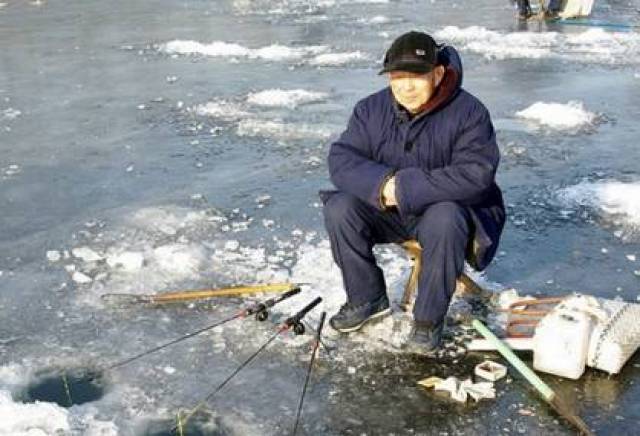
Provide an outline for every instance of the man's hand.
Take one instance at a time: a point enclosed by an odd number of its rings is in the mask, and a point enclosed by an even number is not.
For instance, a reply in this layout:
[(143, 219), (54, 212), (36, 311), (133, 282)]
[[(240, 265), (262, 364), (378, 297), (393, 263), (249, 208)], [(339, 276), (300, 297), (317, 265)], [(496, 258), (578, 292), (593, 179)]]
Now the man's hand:
[(383, 188), (382, 194), (382, 198), (383, 204), (387, 207), (397, 206), (397, 202), (395, 194), (395, 176), (392, 176), (386, 183)]

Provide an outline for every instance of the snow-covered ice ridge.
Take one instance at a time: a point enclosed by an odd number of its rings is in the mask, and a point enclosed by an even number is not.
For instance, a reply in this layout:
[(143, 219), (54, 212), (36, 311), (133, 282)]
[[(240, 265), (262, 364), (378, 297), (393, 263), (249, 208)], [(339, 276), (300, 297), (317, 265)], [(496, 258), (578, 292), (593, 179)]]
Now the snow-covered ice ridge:
[(476, 26), (461, 28), (454, 26), (448, 26), (435, 33), (436, 38), (448, 42), (461, 49), (481, 54), (487, 59), (538, 58), (556, 58), (582, 62), (608, 63), (619, 64), (637, 64), (640, 60), (640, 34), (633, 32), (611, 32), (600, 29), (590, 29), (580, 33), (565, 34), (554, 32), (544, 32), (540, 33), (528, 32), (502, 32), (490, 30), (484, 27)]
[(585, 109), (584, 104), (578, 101), (570, 101), (566, 104), (558, 103), (536, 102), (527, 108), (520, 111), (516, 112), (516, 117), (537, 123), (542, 126), (557, 130), (575, 130), (593, 125), (598, 120), (598, 115)]
[(216, 41), (209, 43), (203, 43), (191, 40), (173, 40), (159, 46), (159, 50), (171, 55), (196, 55), (212, 57), (255, 59), (274, 62), (300, 62), (315, 66), (339, 66), (355, 62), (369, 60), (368, 56), (360, 51), (344, 52), (332, 52), (328, 46), (321, 45), (313, 46), (291, 47), (278, 44), (274, 44), (258, 48), (249, 48), (239, 44), (220, 41)]
[(586, 181), (559, 190), (557, 194), (559, 200), (568, 207), (586, 207), (593, 210), (605, 220), (617, 227), (616, 235), (624, 238), (631, 237), (635, 238), (640, 232), (640, 182), (622, 182), (614, 180), (604, 180), (595, 182)]

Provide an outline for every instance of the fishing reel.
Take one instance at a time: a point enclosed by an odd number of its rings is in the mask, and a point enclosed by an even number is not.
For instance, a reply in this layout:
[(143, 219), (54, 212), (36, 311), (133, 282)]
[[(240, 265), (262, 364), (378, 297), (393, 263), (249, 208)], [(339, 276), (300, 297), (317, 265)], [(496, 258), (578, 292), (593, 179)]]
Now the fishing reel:
[(269, 312), (265, 309), (267, 308), (262, 308), (255, 313), (255, 319), (260, 322), (263, 322), (267, 320), (269, 316)]
[(294, 334), (298, 336), (304, 334), (306, 330), (305, 325), (301, 322), (297, 322), (292, 324), (291, 329), (294, 333)]
[(269, 299), (263, 302), (257, 303), (245, 309), (245, 315), (254, 315), (256, 320), (260, 322), (263, 322), (267, 320), (269, 316), (269, 312), (268, 309), (272, 307), (276, 304), (289, 298), (301, 292), (301, 288), (297, 285), (296, 287), (285, 293), (277, 297)]

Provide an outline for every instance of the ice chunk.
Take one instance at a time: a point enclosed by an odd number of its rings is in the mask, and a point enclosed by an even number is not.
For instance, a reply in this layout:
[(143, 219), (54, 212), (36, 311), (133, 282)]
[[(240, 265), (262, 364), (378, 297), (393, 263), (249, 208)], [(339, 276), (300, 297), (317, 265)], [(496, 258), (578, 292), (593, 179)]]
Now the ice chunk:
[(240, 245), (238, 241), (236, 240), (228, 240), (230, 241), (226, 241), (224, 248), (225, 250), (230, 251), (236, 251), (239, 247)]
[(89, 247), (83, 246), (85, 247), (80, 247), (72, 249), (72, 254), (76, 257), (81, 259), (85, 262), (94, 262), (102, 260), (104, 257), (100, 255)]
[(62, 257), (60, 252), (56, 250), (50, 250), (46, 252), (46, 256), (50, 263), (51, 262), (56, 262), (60, 260), (61, 258)]
[(87, 284), (93, 282), (92, 278), (83, 273), (79, 271), (77, 271), (73, 273), (72, 278), (73, 281), (79, 284)]

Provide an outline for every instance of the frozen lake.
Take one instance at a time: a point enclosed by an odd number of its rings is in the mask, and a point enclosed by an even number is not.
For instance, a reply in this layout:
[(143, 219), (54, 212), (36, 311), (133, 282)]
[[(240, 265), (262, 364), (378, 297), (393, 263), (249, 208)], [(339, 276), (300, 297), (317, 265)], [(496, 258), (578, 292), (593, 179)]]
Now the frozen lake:
[[(228, 316), (241, 306), (240, 300), (157, 308), (116, 309), (104, 306), (99, 297), (106, 292), (149, 293), (174, 289), (288, 281), (309, 282), (302, 295), (275, 309), (273, 319), (278, 321), (320, 294), (329, 316), (344, 302), (338, 270), (333, 266), (316, 191), (329, 187), (325, 158), (331, 139), (342, 131), (355, 101), (387, 85), (377, 74), (382, 56), (394, 37), (411, 29), (423, 30), (460, 49), (465, 70), (464, 87), (480, 98), (491, 111), (503, 156), (498, 176), (510, 214), (498, 257), (479, 280), (496, 291), (513, 287), (523, 294), (560, 295), (573, 291), (640, 301), (640, 34), (636, 28), (608, 28), (515, 22), (513, 6), (507, 0), (282, 0), (101, 2), (3, 0), (0, 9), (0, 434), (142, 435), (166, 432), (177, 412), (194, 406), (273, 332), (274, 322), (237, 321), (105, 375), (104, 390), (96, 400), (66, 408), (49, 402), (22, 403), (23, 392), (55, 368), (98, 368)], [(321, 355), (304, 407), (303, 434), (573, 434), (572, 429), (538, 400), (520, 376), (497, 384), (498, 399), (460, 406), (420, 388), (415, 382), (427, 376), (450, 374), (465, 377), (482, 354), (433, 363), (396, 353), (392, 346), (405, 334), (390, 321), (345, 340), (326, 331), (337, 352)], [(289, 434), (309, 357), (309, 339), (285, 336), (208, 403), (208, 414), (193, 434)], [(632, 434), (640, 421), (640, 359), (636, 354), (618, 377), (591, 370), (578, 382), (543, 377), (571, 400), (572, 406), (598, 434)], [(640, 27), (640, 0), (596, 0), (594, 19)], [(407, 276), (408, 263), (394, 246), (379, 251), (392, 295), (397, 296)], [(309, 317), (315, 325), (319, 309)]]

